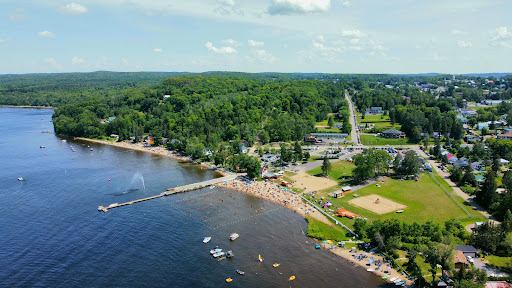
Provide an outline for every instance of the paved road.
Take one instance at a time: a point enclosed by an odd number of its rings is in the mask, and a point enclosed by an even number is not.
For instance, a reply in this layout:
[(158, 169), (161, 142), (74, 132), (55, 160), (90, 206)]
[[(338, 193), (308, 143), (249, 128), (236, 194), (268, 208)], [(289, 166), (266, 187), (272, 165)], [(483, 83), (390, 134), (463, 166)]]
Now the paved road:
[(352, 126), (351, 137), (351, 142), (358, 144), (360, 143), (359, 133), (358, 132), (354, 106), (353, 103), (350, 98), (348, 93), (346, 91), (345, 93), (345, 99), (348, 101), (349, 105), (350, 117), (349, 119)]
[(474, 267), (480, 270), (482, 270), (486, 272), (488, 276), (504, 277), (508, 277), (509, 275), (506, 273), (496, 269), (488, 266), (479, 259), (478, 258), (474, 258)]

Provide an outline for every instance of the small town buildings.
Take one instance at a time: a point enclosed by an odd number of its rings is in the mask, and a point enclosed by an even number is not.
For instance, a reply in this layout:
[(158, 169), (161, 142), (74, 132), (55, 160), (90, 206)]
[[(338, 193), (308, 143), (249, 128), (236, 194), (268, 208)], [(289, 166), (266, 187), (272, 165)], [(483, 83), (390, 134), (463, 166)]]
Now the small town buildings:
[(471, 168), (474, 170), (479, 171), (483, 169), (483, 165), (481, 161), (475, 161), (477, 162), (472, 162), (471, 164)]
[(119, 137), (119, 135), (113, 134), (112, 135), (111, 133), (110, 138), (118, 139)]
[(459, 244), (455, 247), (457, 251), (461, 251), (464, 255), (465, 257), (469, 256), (475, 258), (479, 252), (479, 250), (474, 247), (470, 245), (465, 245)]
[(344, 133), (311, 133), (310, 135), (320, 138), (347, 138), (348, 136), (348, 134)]
[(485, 288), (512, 288), (512, 284), (510, 284), (505, 281), (489, 281), (485, 283)]
[(478, 114), (474, 109), (468, 108), (459, 108), (455, 111), (457, 111), (458, 115), (463, 116), (477, 116)]
[[(489, 100), (483, 100), (482, 99), (481, 104), (488, 105), (498, 105), (502, 103), (503, 102), (510, 103), (510, 101), (508, 100), (493, 100), (487, 99)], [(489, 93), (488, 91), (487, 89), (487, 93)]]
[(455, 167), (465, 167), (469, 165), (469, 159), (465, 157), (463, 157), (459, 159), (452, 165)]
[(512, 131), (508, 132), (505, 132), (507, 133), (497, 135), (497, 138), (501, 140), (512, 140)]
[(510, 163), (511, 162), (505, 159), (502, 158), (499, 160), (501, 165), (509, 165)]
[(405, 138), (406, 136), (407, 135), (403, 132), (395, 129), (390, 129), (385, 131), (381, 133), (380, 132), (380, 136), (384, 138), (397, 138), (397, 139), (401, 138)]
[(304, 142), (309, 143), (315, 143), (316, 141), (316, 136), (310, 134), (306, 134), (304, 137)]
[(341, 129), (343, 125), (344, 124), (339, 123), (337, 123), (332, 126), (335, 128)]
[(467, 120), (469, 119), (461, 115), (457, 115), (456, 118), (460, 121), (465, 124), (466, 122), (467, 124), (469, 120)]
[(348, 193), (352, 192), (352, 187), (348, 186), (343, 187), (341, 188), (344, 193)]
[(382, 107), (370, 107), (372, 108), (367, 108), (366, 111), (367, 114), (382, 114), (383, 110), (382, 112)]
[(332, 192), (330, 196), (334, 198), (340, 198), (344, 197), (344, 192), (340, 190), (338, 191), (336, 191)]
[(469, 143), (472, 142), (476, 141), (480, 141), (481, 140), (479, 136), (473, 135), (472, 135), (469, 134), (465, 136), (465, 141)]
[(464, 267), (470, 267), (469, 261), (467, 259), (463, 252), (459, 250), (455, 250), (454, 265), (456, 270), (459, 270)]
[(489, 121), (485, 122), (480, 122), (477, 124), (477, 128), (478, 130), (482, 130), (483, 128), (487, 128), (485, 129), (489, 130), (489, 125), (492, 123)]

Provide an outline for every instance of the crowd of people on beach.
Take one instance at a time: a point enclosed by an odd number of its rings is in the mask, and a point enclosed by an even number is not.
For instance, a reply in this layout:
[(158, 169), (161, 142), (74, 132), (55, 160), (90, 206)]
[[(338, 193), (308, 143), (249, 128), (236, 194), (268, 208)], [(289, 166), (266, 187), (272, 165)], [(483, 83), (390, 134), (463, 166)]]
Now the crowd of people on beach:
[(253, 181), (236, 179), (234, 180), (218, 184), (218, 186), (229, 188), (273, 202), (284, 206), (304, 216), (309, 216), (321, 221), (331, 224), (328, 220), (314, 208), (310, 205), (302, 202), (302, 199), (288, 188), (279, 185), (273, 182), (267, 180), (265, 181)]

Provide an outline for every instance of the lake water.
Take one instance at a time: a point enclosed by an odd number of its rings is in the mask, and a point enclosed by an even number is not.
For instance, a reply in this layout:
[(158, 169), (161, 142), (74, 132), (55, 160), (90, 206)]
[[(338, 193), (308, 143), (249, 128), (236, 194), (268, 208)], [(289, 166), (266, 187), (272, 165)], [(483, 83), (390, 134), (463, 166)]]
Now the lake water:
[[(170, 158), (76, 141), (41, 132), (54, 129), (51, 122), (52, 110), (0, 108), (0, 150), (2, 154), (0, 176), (0, 287), (342, 287), (385, 287), (381, 279), (328, 252), (314, 249), (314, 241), (303, 234), (308, 226), (302, 217), (278, 205), (236, 192), (220, 189), (204, 189), (157, 199), (114, 209), (106, 213), (96, 211), (98, 206), (122, 202), (159, 194), (168, 188), (218, 177), (216, 173), (191, 164), (182, 164)], [(233, 250), (235, 258), (217, 261), (208, 252), (217, 245), (225, 250)], [(240, 233), (240, 238), (232, 242), (227, 239), (232, 232)], [(204, 236), (212, 236), (209, 244), (202, 243)], [(256, 261), (259, 253), (266, 260), (261, 264)], [(245, 276), (236, 275), (236, 269), (245, 270)], [(271, 267), (274, 262), (282, 263), (278, 269)], [(297, 276), (295, 282), (287, 281), (291, 275)], [(235, 279), (230, 284), (224, 281), (229, 277)], [(18, 181), (17, 177), (23, 177), (26, 181)]]

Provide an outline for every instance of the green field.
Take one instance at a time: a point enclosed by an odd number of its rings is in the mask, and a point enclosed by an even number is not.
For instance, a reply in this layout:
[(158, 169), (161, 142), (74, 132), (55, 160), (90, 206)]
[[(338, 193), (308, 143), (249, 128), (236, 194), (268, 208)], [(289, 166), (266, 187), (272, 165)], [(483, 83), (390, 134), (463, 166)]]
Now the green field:
[[(383, 220), (395, 218), (403, 222), (412, 223), (414, 222), (423, 223), (427, 221), (432, 221), (436, 223), (443, 223), (447, 220), (453, 218), (467, 218), (465, 212), (449, 197), (445, 193), (434, 181), (428, 174), (423, 173), (417, 183), (411, 180), (401, 181), (396, 179), (386, 178), (384, 183), (380, 183), (380, 188), (375, 185), (371, 185), (350, 194), (343, 198), (334, 199), (330, 199), (331, 203), (338, 207), (342, 207), (372, 220)], [(402, 214), (390, 213), (380, 215), (370, 211), (350, 205), (348, 201), (352, 199), (354, 194), (361, 196), (372, 194), (377, 194), (389, 199), (408, 206)], [(328, 191), (322, 191), (317, 194), (317, 198), (323, 196), (328, 197)]]
[(383, 120), (381, 115), (366, 115), (364, 120), (363, 118), (362, 120), (362, 116), (357, 116), (357, 122), (359, 125), (363, 125), (367, 124), (369, 125), (374, 124), (377, 129), (387, 130), (390, 129), (395, 129), (400, 130), (401, 125), (396, 123), (393, 125), (391, 124), (389, 116), (383, 116)]
[(385, 145), (394, 145), (392, 146), (401, 145), (412, 145), (415, 143), (409, 143), (409, 142), (408, 138), (397, 139), (391, 138), (382, 138), (377, 136), (371, 135), (360, 135), (360, 139), (362, 144), (365, 145), (374, 145), (378, 146)]
[(502, 257), (491, 255), (485, 257), (489, 262), (489, 264), (491, 264), (497, 267), (510, 267), (512, 264), (512, 257)]
[(336, 128), (332, 127), (334, 128), (318, 128), (318, 132), (321, 133), (341, 133), (340, 129)]
[[(328, 174), (329, 177), (334, 180), (340, 182), (347, 182), (351, 180), (347, 179), (343, 180), (343, 178), (348, 176), (352, 176), (352, 171), (355, 167), (356, 166), (352, 163), (347, 161), (342, 160), (334, 162), (331, 162), (331, 169)], [(319, 176), (319, 177), (323, 176), (323, 173), (321, 169), (321, 166), (315, 168), (308, 171), (306, 172), (309, 174), (315, 176)]]
[(307, 220), (308, 221), (307, 236), (321, 240), (332, 240), (339, 241), (348, 240), (351, 238), (344, 235), (348, 232), (336, 224), (329, 225), (317, 220), (308, 217)]

